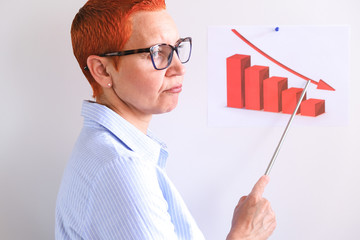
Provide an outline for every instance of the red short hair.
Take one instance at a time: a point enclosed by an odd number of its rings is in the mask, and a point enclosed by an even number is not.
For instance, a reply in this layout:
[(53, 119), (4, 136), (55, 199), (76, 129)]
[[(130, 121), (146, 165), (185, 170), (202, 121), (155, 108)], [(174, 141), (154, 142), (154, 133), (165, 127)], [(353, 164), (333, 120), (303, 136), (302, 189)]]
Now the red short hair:
[[(98, 96), (102, 94), (102, 90), (99, 84), (94, 79), (89, 71), (84, 69), (87, 64), (87, 58), (91, 55), (101, 54), (108, 52), (121, 51), (123, 47), (130, 37), (132, 32), (132, 26), (130, 16), (135, 13), (141, 11), (154, 11), (166, 9), (165, 0), (89, 0), (79, 11), (76, 15), (72, 23), (71, 32), (71, 37), (74, 54), (84, 74), (92, 87), (94, 97)], [(118, 67), (116, 59), (114, 59), (115, 67)]]

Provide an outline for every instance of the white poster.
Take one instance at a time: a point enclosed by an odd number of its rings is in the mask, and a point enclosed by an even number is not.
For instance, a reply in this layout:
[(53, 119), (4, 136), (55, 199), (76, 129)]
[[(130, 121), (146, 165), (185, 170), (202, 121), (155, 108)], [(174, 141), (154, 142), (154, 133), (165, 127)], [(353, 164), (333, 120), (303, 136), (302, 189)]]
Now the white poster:
[[(316, 102), (302, 106), (304, 111), (297, 114), (294, 120), (294, 125), (338, 126), (347, 124), (348, 120), (349, 45), (349, 28), (345, 26), (210, 26), (208, 30), (208, 79), (209, 83), (208, 104), (208, 122), (210, 126), (223, 127), (252, 126), (281, 126), (286, 124), (291, 114), (281, 110), (273, 112), (266, 109), (266, 94), (267, 90), (265, 82), (275, 78), (284, 78), (287, 82), (287, 92), (304, 88), (308, 80), (312, 79), (305, 99)], [(234, 56), (247, 56), (251, 67), (260, 66), (267, 69), (269, 75), (261, 83), (261, 101), (265, 101), (264, 106), (257, 110), (250, 109), (245, 106), (229, 107), (229, 97), (232, 98), (229, 93), (229, 67), (226, 60)], [(305, 113), (306, 105), (309, 112), (315, 111), (314, 116), (309, 116), (309, 113)], [(249, 85), (245, 85), (245, 92), (251, 92)], [(288, 96), (281, 89), (282, 96)], [(244, 67), (241, 71), (247, 71)], [(234, 89), (241, 94), (240, 90)]]

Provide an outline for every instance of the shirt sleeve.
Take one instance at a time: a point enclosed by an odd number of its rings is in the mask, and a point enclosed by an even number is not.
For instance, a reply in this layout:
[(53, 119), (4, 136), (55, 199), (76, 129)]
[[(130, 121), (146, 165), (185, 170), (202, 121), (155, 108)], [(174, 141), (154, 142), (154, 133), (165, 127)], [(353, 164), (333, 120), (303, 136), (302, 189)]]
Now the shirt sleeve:
[(121, 158), (110, 162), (101, 168), (93, 181), (88, 200), (85, 221), (83, 227), (83, 235), (85, 239), (98, 239), (105, 240), (124, 239), (128, 240), (133, 239), (137, 240), (150, 239), (154, 239), (159, 240), (164, 239), (168, 240), (177, 239), (168, 209), (168, 205), (159, 186), (156, 167), (149, 163), (148, 164), (135, 158)]

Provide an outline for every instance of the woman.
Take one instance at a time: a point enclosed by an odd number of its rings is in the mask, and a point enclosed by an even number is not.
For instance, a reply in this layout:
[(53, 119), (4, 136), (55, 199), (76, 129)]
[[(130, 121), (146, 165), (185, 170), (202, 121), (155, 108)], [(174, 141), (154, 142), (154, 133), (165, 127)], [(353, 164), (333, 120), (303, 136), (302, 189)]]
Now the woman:
[[(151, 135), (148, 129), (152, 114), (167, 113), (176, 107), (185, 71), (184, 64), (190, 59), (192, 43), (191, 38), (180, 38), (175, 24), (165, 9), (164, 0), (89, 0), (74, 18), (71, 32), (74, 54), (93, 89), (96, 102), (84, 101), (83, 106), (84, 125), (67, 166), (58, 195), (56, 211), (56, 239), (205, 239), (185, 205), (181, 197), (165, 173), (164, 168), (167, 156), (165, 145)], [(266, 239), (275, 228), (275, 218), (268, 202), (260, 197), (268, 179), (263, 176), (255, 186), (252, 193), (247, 197), (243, 197), (235, 210), (233, 223), (227, 239)]]

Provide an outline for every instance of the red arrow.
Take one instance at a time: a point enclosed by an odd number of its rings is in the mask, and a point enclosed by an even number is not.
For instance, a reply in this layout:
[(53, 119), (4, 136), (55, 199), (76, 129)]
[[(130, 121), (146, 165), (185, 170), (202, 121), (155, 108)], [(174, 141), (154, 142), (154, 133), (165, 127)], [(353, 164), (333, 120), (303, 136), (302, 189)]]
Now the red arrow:
[(307, 77), (293, 70), (274, 59), (258, 48), (253, 44), (249, 41), (236, 30), (232, 28), (232, 32), (235, 34), (246, 43), (255, 50), (268, 59), (274, 63), (288, 71), (301, 78), (307, 81), (310, 80), (313, 84), (317, 85), (317, 89), (335, 91), (335, 89), (333, 88), (328, 84), (322, 80), (320, 78), (319, 82), (318, 82)]

